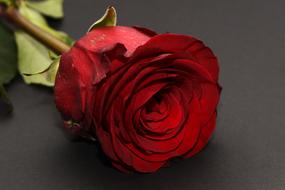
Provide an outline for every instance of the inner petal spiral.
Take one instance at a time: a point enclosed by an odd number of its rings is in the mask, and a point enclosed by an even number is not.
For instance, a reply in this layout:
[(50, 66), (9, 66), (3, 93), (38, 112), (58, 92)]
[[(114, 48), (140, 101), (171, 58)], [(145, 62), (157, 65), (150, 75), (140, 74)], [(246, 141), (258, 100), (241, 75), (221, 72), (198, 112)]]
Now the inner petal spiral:
[(166, 137), (170, 135), (175, 131), (179, 129), (182, 123), (184, 117), (183, 113), (183, 108), (180, 101), (173, 94), (170, 89), (166, 90), (163, 90), (152, 97), (144, 106), (140, 112), (140, 129), (145, 133), (150, 136), (155, 137)]

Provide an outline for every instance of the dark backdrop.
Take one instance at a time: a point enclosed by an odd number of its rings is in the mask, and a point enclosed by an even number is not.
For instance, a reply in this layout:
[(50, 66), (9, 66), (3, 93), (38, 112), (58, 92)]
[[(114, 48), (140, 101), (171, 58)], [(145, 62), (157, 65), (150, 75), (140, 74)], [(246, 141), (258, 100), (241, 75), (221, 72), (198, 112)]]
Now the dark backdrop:
[(52, 24), (65, 31), (77, 39), (84, 35), (90, 24), (102, 15), (106, 7), (111, 4), (117, 7), (120, 25), (140, 25), (149, 27), (160, 32), (173, 32), (193, 35), (202, 39), (210, 46), (219, 57), (221, 69), (220, 82), (223, 88), (216, 133), (214, 138), (208, 147), (202, 152), (193, 158), (183, 161), (175, 161), (171, 166), (151, 175), (125, 175), (106, 165), (105, 159), (99, 151), (96, 145), (81, 143), (73, 143), (68, 140), (60, 129), (61, 120), (54, 106), (52, 91), (43, 87), (25, 85), (20, 79), (16, 80), (9, 86), (8, 90), (15, 107), (15, 111), (12, 117), (2, 119), (0, 123), (0, 190), (41, 189), (50, 190), (133, 189), (163, 190), (182, 189), (197, 190), (214, 189), (285, 190), (285, 93), (285, 21), (285, 0), (150, 0), (139, 1), (131, 0), (114, 1), (92, 0), (65, 0), (65, 20), (60, 23), (52, 20)]

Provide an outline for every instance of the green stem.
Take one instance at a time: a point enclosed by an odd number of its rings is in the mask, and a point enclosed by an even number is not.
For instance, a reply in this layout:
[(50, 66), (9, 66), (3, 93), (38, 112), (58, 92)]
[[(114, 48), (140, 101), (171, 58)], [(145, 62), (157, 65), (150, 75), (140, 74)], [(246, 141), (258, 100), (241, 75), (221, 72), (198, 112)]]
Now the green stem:
[(11, 22), (22, 29), (26, 32), (45, 45), (52, 50), (59, 54), (66, 52), (70, 49), (70, 46), (69, 46), (49, 33), (43, 30), (37, 26), (32, 23), (20, 14), (18, 10), (16, 8), (12, 7), (10, 7), (6, 8), (0, 5), (0, 15), (4, 15)]

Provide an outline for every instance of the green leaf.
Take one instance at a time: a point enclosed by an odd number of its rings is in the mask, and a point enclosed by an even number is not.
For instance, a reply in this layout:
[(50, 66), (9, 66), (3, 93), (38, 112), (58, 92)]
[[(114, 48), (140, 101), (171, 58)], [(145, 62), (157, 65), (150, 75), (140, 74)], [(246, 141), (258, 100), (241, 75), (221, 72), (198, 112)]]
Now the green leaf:
[(47, 84), (45, 85), (50, 86), (54, 86), (55, 82), (56, 75), (58, 70), (60, 61), (60, 57), (58, 56), (59, 57), (55, 58), (49, 68), (44, 71), (40, 73), (36, 73), (31, 75), (26, 75), (26, 77), (34, 77), (41, 78), (41, 79), (46, 81)]
[(0, 115), (2, 115), (7, 114), (12, 112), (13, 108), (13, 107), (10, 100), (9, 99), (7, 94), (3, 86), (1, 84), (0, 86)]
[(40, 84), (48, 86), (52, 86), (51, 85), (45, 78), (38, 75), (34, 75), (28, 76), (28, 75), (36, 73), (39, 73), (49, 68), (51, 64), (51, 61), (49, 57), (49, 50), (43, 45), (27, 34), (21, 31), (16, 31), (15, 34), (16, 40), (18, 47), (18, 57), (19, 59), (18, 64), (19, 70), (25, 82), (28, 84), (34, 83), (35, 84)]
[(29, 35), (22, 31), (16, 31), (15, 33), (16, 41), (18, 45), (19, 53), (18, 51), (19, 65), (19, 69), (21, 73), (30, 74), (39, 72), (47, 69), (50, 65), (49, 51), (45, 46), (38, 42), (33, 38)]
[(95, 28), (105, 26), (116, 26), (117, 20), (117, 16), (115, 8), (112, 6), (111, 6), (107, 8), (105, 14), (97, 21), (93, 24), (91, 26), (88, 31), (89, 32)]
[(12, 31), (8, 30), (4, 25), (0, 23), (0, 71), (0, 85), (2, 84), (6, 84), (16, 75), (17, 69), (17, 51), (14, 38)]
[(64, 16), (63, 13), (63, 1), (65, 0), (44, 0), (42, 1), (26, 1), (26, 4), (30, 7), (39, 12), (47, 16), (49, 16), (55, 18), (61, 18)]
[(52, 84), (56, 83), (55, 82), (55, 80), (58, 69), (60, 61), (60, 57), (56, 58), (48, 69), (48, 70), (42, 73), (42, 75), (46, 77), (46, 80), (50, 82)]
[(0, 0), (0, 3), (2, 3), (6, 5), (6, 6), (10, 6), (12, 4), (12, 0)]
[[(27, 84), (39, 84), (47, 86), (54, 86), (54, 81), (50, 80), (45, 71), (52, 67), (53, 59), (52, 61), (50, 55), (54, 55), (54, 53), (46, 47), (29, 35), (21, 31), (16, 31), (15, 33), (18, 50), (18, 54), (19, 58), (18, 65), (20, 73)], [(26, 4), (22, 3), (19, 10), (22, 15), (39, 27), (48, 32), (55, 37), (61, 40), (67, 44), (72, 45), (74, 41), (67, 35), (65, 33), (57, 31), (49, 27), (43, 16), (39, 13), (27, 7)]]
[(61, 40), (67, 44), (70, 45), (72, 45), (74, 41), (65, 33), (60, 31), (58, 31), (50, 27), (43, 16), (39, 13), (28, 7), (27, 7), (25, 3), (22, 3), (19, 10), (22, 15), (27, 19), (37, 26), (51, 34), (55, 37)]
[(49, 58), (54, 61), (55, 60), (59, 58), (60, 56), (53, 52), (54, 51), (49, 51)]
[(0, 114), (6, 113), (12, 111), (12, 105), (2, 84), (6, 84), (10, 82), (15, 76), (17, 72), (17, 51), (14, 38), (12, 31), (8, 30), (5, 26), (0, 23), (0, 59), (0, 110)]

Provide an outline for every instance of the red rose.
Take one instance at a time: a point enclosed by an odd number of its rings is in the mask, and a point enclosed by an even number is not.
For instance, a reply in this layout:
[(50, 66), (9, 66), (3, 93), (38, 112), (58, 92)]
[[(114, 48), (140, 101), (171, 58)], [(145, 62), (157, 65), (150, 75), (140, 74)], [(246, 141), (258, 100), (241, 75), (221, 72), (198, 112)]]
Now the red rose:
[(70, 51), (62, 56), (60, 65), (56, 80), (55, 90), (56, 104), (65, 121), (65, 127), (74, 133), (84, 136), (95, 136), (99, 141), (103, 150), (116, 168), (122, 171), (154, 172), (166, 164), (171, 158), (178, 157), (187, 158), (199, 152), (207, 143), (215, 127), (216, 119), (216, 108), (219, 100), (220, 90), (218, 83), (218, 77), (219, 69), (216, 57), (209, 48), (200, 41), (190, 36), (171, 34), (162, 34), (158, 35), (146, 29), (117, 26), (118, 27), (103, 27), (95, 29), (78, 41)]

